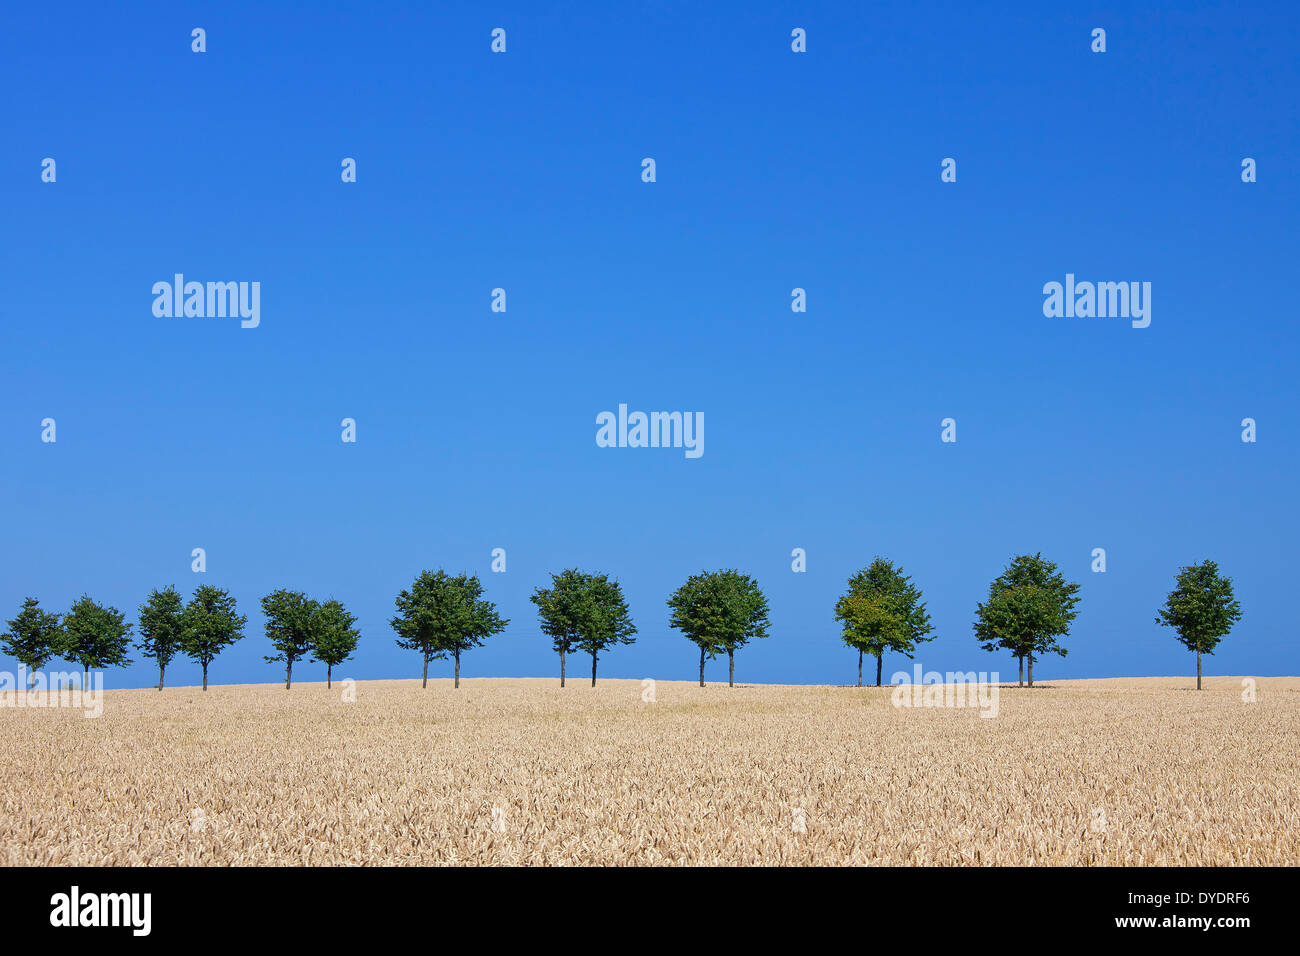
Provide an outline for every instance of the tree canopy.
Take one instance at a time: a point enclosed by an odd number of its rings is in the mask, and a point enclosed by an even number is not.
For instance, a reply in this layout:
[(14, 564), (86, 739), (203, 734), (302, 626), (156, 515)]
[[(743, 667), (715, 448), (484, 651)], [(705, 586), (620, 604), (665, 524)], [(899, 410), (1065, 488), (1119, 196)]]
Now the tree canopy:
[(202, 666), (203, 676), (202, 688), (206, 692), (208, 666), (228, 646), (243, 638), (243, 629), (248, 619), (238, 613), (235, 598), (223, 589), (210, 585), (199, 585), (183, 611), (183, 629), (182, 651)]
[(313, 618), (321, 605), (300, 592), (278, 589), (262, 598), (261, 604), (265, 618), (265, 632), (277, 654), (264, 657), (267, 662), (286, 662), (285, 688), (290, 688), (292, 666), (295, 661), (303, 658), (311, 651), (313, 636), (312, 626)]
[(15, 618), (7, 622), (8, 630), (0, 636), (3, 642), (0, 646), (4, 653), (15, 658), (31, 671), (39, 670), (59, 651), (61, 643), (61, 619), (59, 614), (44, 611), (36, 598), (27, 597)]
[(877, 686), (881, 685), (883, 654), (889, 650), (912, 658), (918, 644), (932, 639), (933, 628), (921, 592), (897, 565), (882, 557), (875, 557), (868, 567), (857, 572), (849, 579), (847, 592), (836, 602), (835, 617), (843, 625), (842, 640), (859, 652), (859, 685), (861, 681), (861, 657), (870, 653), (877, 658)]
[(124, 614), (113, 607), (101, 605), (84, 595), (73, 604), (63, 623), (62, 654), (68, 659), (80, 663), (85, 671), (111, 666), (124, 666), (132, 663), (127, 656), (131, 627), (125, 620)]
[(560, 672), (561, 686), (566, 685), (565, 662), (567, 654), (573, 651), (577, 642), (588, 596), (586, 585), (588, 576), (574, 568), (551, 574), (551, 587), (537, 587), (529, 599), (536, 606), (541, 631), (552, 639), (553, 648), (560, 656)]
[(155, 589), (137, 610), (139, 639), (136, 644), (137, 649), (146, 657), (155, 660), (159, 667), (158, 689), (162, 690), (165, 670), (180, 648), (184, 633), (183, 598), (173, 586), (161, 590)]
[(561, 668), (561, 686), (565, 685), (565, 657), (571, 651), (583, 651), (592, 655), (592, 684), (595, 684), (598, 656), (608, 648), (633, 642), (636, 631), (620, 584), (606, 575), (582, 572), (575, 568), (553, 574), (550, 588), (537, 588), (529, 599), (537, 607), (541, 631), (552, 638), (553, 646), (560, 656)]
[(712, 572), (701, 572), (692, 576), (670, 596), (667, 603), (671, 610), (670, 627), (677, 629), (700, 648), (700, 686), (704, 686), (704, 665), (706, 656), (711, 658), (725, 651), (732, 663), (729, 683), (734, 683), (734, 652), (753, 638), (767, 638), (770, 624), (768, 617), (768, 602), (756, 580), (733, 569)]
[(1227, 635), (1242, 616), (1241, 605), (1235, 598), (1231, 579), (1220, 575), (1217, 564), (1209, 559), (1201, 563), (1181, 568), (1177, 576), (1175, 589), (1168, 594), (1164, 605), (1158, 612), (1157, 623), (1174, 629), (1178, 640), (1197, 654), (1197, 690), (1201, 689), (1201, 654), (1212, 654), (1223, 637)]
[(1002, 574), (991, 583), (986, 601), (977, 606), (974, 632), (985, 651), (1008, 650), (1020, 660), (1029, 664), (1029, 685), (1033, 686), (1033, 661), (1048, 652), (1066, 656), (1068, 652), (1057, 639), (1065, 636), (1077, 615), (1079, 584), (1066, 580), (1055, 564), (1037, 554), (1015, 556)]
[(355, 627), (356, 619), (339, 601), (332, 599), (319, 605), (311, 619), (311, 650), (314, 660), (327, 664), (327, 688), (332, 686), (332, 667), (344, 663), (354, 652), (361, 633)]
[(598, 655), (612, 647), (633, 643), (636, 628), (631, 619), (628, 605), (619, 583), (603, 574), (586, 575), (583, 589), (586, 594), (578, 621), (578, 637), (575, 648), (590, 654), (592, 658), (592, 686), (595, 686)]
[(427, 668), (429, 660), (452, 655), (456, 662), (455, 687), (459, 686), (460, 654), (480, 645), (486, 638), (503, 630), (509, 622), (498, 615), (492, 602), (482, 598), (483, 588), (477, 576), (462, 574), (452, 576), (441, 570), (436, 572), (425, 570), (419, 575), (410, 588), (401, 591), (396, 600), (397, 614), (389, 622), (398, 635), (398, 647), (421, 652), (424, 660), (424, 684), (427, 688)]

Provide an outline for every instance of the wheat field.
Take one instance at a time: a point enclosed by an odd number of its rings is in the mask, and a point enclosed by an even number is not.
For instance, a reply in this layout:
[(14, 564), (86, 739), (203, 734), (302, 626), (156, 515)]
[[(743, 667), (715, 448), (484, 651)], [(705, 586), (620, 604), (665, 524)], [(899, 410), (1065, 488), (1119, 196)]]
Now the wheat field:
[(465, 679), (457, 692), (447, 680), (359, 682), (352, 703), (320, 684), (224, 686), (105, 692), (102, 717), (87, 720), (79, 710), (0, 708), (0, 862), (21, 865), (501, 864), (976, 865), (1004, 864), (1233, 865), (1300, 864), (1300, 678), (1259, 678), (1255, 702), (1242, 701), (1242, 678), (1217, 677), (1198, 695), (1190, 678), (1066, 681), (1030, 689), (1002, 686), (995, 718), (968, 708), (897, 708), (888, 688), (656, 684), (649, 702), (639, 681), (604, 680), (594, 689), (577, 680)]

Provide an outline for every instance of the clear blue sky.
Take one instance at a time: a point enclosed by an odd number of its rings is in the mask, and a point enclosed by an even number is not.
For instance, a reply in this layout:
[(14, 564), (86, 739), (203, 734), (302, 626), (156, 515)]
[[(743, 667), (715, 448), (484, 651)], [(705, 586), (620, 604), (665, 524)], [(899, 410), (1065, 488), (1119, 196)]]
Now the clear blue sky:
[[(1042, 551), (1083, 587), (1068, 658), (1041, 662), (1039, 678), (1193, 674), (1193, 657), (1153, 620), (1179, 566), (1211, 557), (1234, 579), (1246, 616), (1207, 664), (1207, 673), (1300, 674), (1292, 599), (1297, 535), (1295, 422), (1299, 19), (1293, 4), (1184, 3), (1137, 13), (1127, 5), (918, 3), (773, 5), (328, 3), (283, 13), (264, 3), (9, 5), (0, 28), (4, 256), (0, 261), (0, 617), (11, 618), (26, 594), (61, 612), (84, 591), (131, 614), (153, 586), (228, 587), (249, 617), (246, 639), (212, 665), (213, 682), (276, 681), (257, 600), (278, 586), (341, 599), (361, 618), (362, 646), (340, 677), (416, 677), (419, 658), (394, 646), (392, 599), (424, 567), (479, 573), (511, 626), (463, 661), (465, 676), (552, 676), (558, 666), (526, 597), (563, 566), (607, 571), (623, 581), (640, 635), (601, 663), (604, 676), (690, 679), (697, 654), (667, 623), (666, 596), (693, 571), (735, 566), (755, 576), (771, 598), (772, 636), (737, 656), (741, 681), (851, 682), (857, 667), (831, 616), (847, 577), (878, 554), (897, 560), (924, 591), (939, 635), (918, 657), (925, 668), (1015, 671), (1011, 658), (982, 653), (971, 633), (972, 610), (1013, 553)], [(1043, 284), (1065, 278), (1152, 282), (1152, 323), (1043, 317)], [(260, 281), (262, 322), (153, 316), (151, 286), (180, 272), (191, 279)], [(705, 451), (597, 448), (595, 416), (618, 407), (704, 412)], [(155, 671), (143, 662), (108, 674), (109, 686), (145, 686)], [(168, 683), (198, 682), (198, 665), (178, 659)], [(507, 54), (489, 52), (492, 28), (507, 29)], [(942, 158), (958, 160), (958, 182), (940, 183)], [(1258, 183), (1241, 182), (1242, 157), (1258, 160)], [(357, 419), (357, 444), (339, 441), (343, 417)], [(792, 28), (807, 29), (808, 53), (790, 52)], [(358, 182), (340, 182), (342, 157), (357, 159)], [(507, 573), (490, 573), (492, 548), (507, 549)], [(492, 288), (507, 289), (508, 312), (489, 311)], [(940, 442), (942, 418), (958, 420), (958, 442)], [(807, 314), (791, 313), (792, 288), (807, 289)], [(1107, 53), (1090, 52), (1092, 28), (1107, 29)], [(1258, 443), (1240, 441), (1242, 418), (1258, 421)], [(1090, 572), (1092, 548), (1107, 549), (1107, 573)], [(207, 30), (207, 53), (191, 53), (191, 28)], [(206, 548), (208, 572), (190, 572), (192, 548)], [(807, 573), (791, 572), (792, 548), (807, 549)], [(657, 160), (657, 183), (641, 182), (642, 158)], [(42, 158), (57, 160), (57, 182), (41, 183)], [(57, 443), (40, 441), (44, 417), (57, 419)]]

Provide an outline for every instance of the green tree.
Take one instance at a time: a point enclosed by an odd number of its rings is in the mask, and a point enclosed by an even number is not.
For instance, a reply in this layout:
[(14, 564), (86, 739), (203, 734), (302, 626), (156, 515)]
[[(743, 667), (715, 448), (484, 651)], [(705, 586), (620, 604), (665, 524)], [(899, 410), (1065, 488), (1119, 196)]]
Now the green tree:
[(266, 621), (265, 626), (266, 634), (277, 654), (263, 658), (268, 662), (286, 662), (285, 688), (290, 689), (292, 665), (295, 661), (303, 658), (311, 651), (312, 641), (311, 621), (320, 604), (301, 593), (278, 588), (261, 599), (261, 604)]
[[(836, 604), (835, 617), (842, 625), (842, 640), (852, 648), (858, 650), (857, 686), (862, 687), (863, 658), (867, 652), (877, 657), (878, 665), (885, 646), (893, 642), (903, 628), (902, 618), (878, 598), (851, 592), (842, 596)], [(876, 684), (880, 683), (879, 665)]]
[(101, 606), (84, 594), (73, 605), (63, 621), (63, 640), (61, 652), (67, 659), (80, 663), (83, 668), (83, 687), (88, 677), (89, 668), (99, 669), (112, 665), (124, 666), (132, 663), (127, 656), (131, 626), (125, 622), (124, 614), (113, 607)]
[(179, 650), (184, 631), (183, 614), (183, 597), (173, 586), (160, 590), (153, 590), (145, 603), (138, 608), (138, 631), (140, 638), (135, 647), (146, 657), (155, 660), (159, 667), (158, 690), (163, 690), (165, 668)]
[(1215, 561), (1206, 560), (1200, 564), (1182, 567), (1176, 578), (1176, 588), (1167, 595), (1165, 606), (1158, 611), (1157, 623), (1174, 628), (1178, 640), (1197, 654), (1197, 689), (1201, 690), (1202, 672), (1202, 654), (1212, 654), (1222, 638), (1227, 635), (1242, 616), (1241, 606), (1235, 598), (1231, 579), (1220, 575)]
[(912, 658), (917, 644), (932, 640), (933, 629), (921, 592), (897, 566), (887, 559), (876, 557), (869, 566), (850, 577), (846, 594), (836, 603), (835, 617), (843, 624), (843, 641), (859, 651), (858, 682), (861, 687), (862, 658), (866, 653), (876, 657), (876, 686), (882, 686), (883, 653), (890, 651)]
[(327, 689), (332, 687), (332, 667), (344, 663), (354, 653), (359, 637), (359, 631), (354, 627), (356, 619), (339, 601), (331, 599), (319, 605), (311, 620), (311, 648), (314, 660), (327, 664)]
[(751, 639), (768, 637), (768, 601), (754, 579), (733, 569), (694, 574), (670, 596), (667, 603), (672, 612), (670, 624), (700, 648), (699, 682), (704, 687), (705, 660), (723, 651), (727, 652), (729, 660), (729, 686), (734, 686), (734, 653)]
[(60, 649), (62, 644), (60, 620), (60, 614), (46, 612), (39, 607), (38, 598), (27, 597), (16, 617), (8, 622), (8, 630), (0, 636), (4, 653), (15, 658), (29, 670), (27, 677), (29, 684), (37, 670), (41, 669)]
[(428, 660), (452, 654), (455, 661), (455, 688), (459, 687), (461, 653), (481, 645), (486, 638), (503, 630), (510, 622), (499, 617), (493, 603), (482, 598), (483, 588), (477, 576), (463, 574), (452, 576), (441, 570), (434, 572), (425, 570), (418, 576), (410, 589), (401, 591), (396, 600), (397, 614), (390, 623), (399, 636), (396, 642), (400, 648), (420, 651), (424, 661), (423, 686), (427, 687)]
[[(1016, 584), (991, 591), (989, 597), (977, 610), (976, 634), (986, 651), (1008, 650), (1017, 658), (1019, 667), (1019, 685), (1024, 686), (1024, 665), (1026, 656), (1031, 655), (1030, 680), (1032, 687), (1032, 650), (1036, 637), (1043, 627), (1043, 621), (1052, 614), (1052, 600), (1049, 592), (1035, 584)], [(1063, 656), (1066, 652), (1062, 647), (1059, 651)]]
[(1078, 617), (1079, 585), (1066, 580), (1055, 564), (1037, 554), (1015, 556), (1002, 574), (991, 583), (987, 600), (977, 606), (974, 632), (985, 651), (1009, 650), (1019, 660), (1022, 686), (1028, 661), (1028, 686), (1033, 687), (1033, 662), (1048, 652), (1066, 656), (1068, 651), (1056, 640), (1068, 634), (1071, 624)]
[(551, 576), (552, 583), (549, 588), (537, 587), (530, 597), (530, 602), (537, 606), (540, 630), (552, 639), (554, 650), (559, 654), (561, 688), (566, 686), (566, 657), (575, 647), (579, 638), (579, 623), (585, 612), (584, 603), (588, 596), (585, 583), (588, 576), (575, 569), (568, 569)]
[(586, 575), (584, 613), (579, 615), (577, 649), (591, 654), (592, 660), (591, 686), (596, 685), (598, 655), (611, 647), (633, 643), (636, 629), (630, 617), (629, 608), (619, 583), (603, 574)]
[(209, 585), (200, 585), (195, 591), (183, 614), (183, 635), (181, 647), (186, 654), (202, 666), (202, 689), (206, 691), (209, 665), (221, 651), (244, 636), (243, 630), (248, 618), (237, 613), (236, 601), (226, 590)]

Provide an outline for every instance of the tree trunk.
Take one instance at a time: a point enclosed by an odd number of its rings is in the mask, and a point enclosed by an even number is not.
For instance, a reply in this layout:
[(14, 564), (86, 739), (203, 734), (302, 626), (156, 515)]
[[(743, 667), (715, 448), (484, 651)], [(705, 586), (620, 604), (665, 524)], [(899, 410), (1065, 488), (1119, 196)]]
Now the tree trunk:
[(455, 652), (455, 677), (454, 686), (457, 690), (459, 687), (460, 659), (460, 652), (458, 648)]
[(734, 687), (734, 653), (732, 650), (728, 650), (729, 664), (729, 687)]
[(423, 680), (422, 687), (427, 689), (427, 674), (429, 658), (427, 651), (424, 656), (423, 669)]
[(858, 673), (857, 687), (862, 687), (863, 654), (865, 654), (861, 648), (859, 650)]
[(1197, 689), (1198, 691), (1202, 689), (1201, 684), (1202, 670), (1201, 651), (1199, 647), (1197, 649)]
[(332, 688), (332, 665), (327, 663), (327, 690)]
[(592, 687), (596, 686), (597, 662), (597, 654), (594, 650), (592, 653), (592, 676), (591, 685)]
[(882, 676), (883, 652), (877, 654), (877, 662), (876, 685), (878, 687), (882, 686)]
[(286, 676), (286, 681), (285, 686), (286, 690), (290, 689), (291, 679), (292, 659), (287, 659)]
[(700, 657), (699, 680), (699, 685), (702, 689), (705, 685), (704, 677), (705, 655), (705, 650), (703, 646), (701, 646)]
[(159, 692), (163, 689), (164, 675), (165, 665), (160, 664), (160, 673), (158, 687)]
[(207, 665), (206, 662), (203, 666), (202, 689), (205, 692), (207, 688)]
[(1031, 689), (1033, 686), (1033, 670), (1034, 658), (1031, 651), (1028, 655), (1028, 685)]
[(562, 648), (560, 651), (560, 669), (561, 687), (564, 688), (566, 679), (565, 666), (565, 652)]
[(1024, 687), (1024, 655), (1022, 654), (1017, 655), (1019, 666), (1019, 686)]

